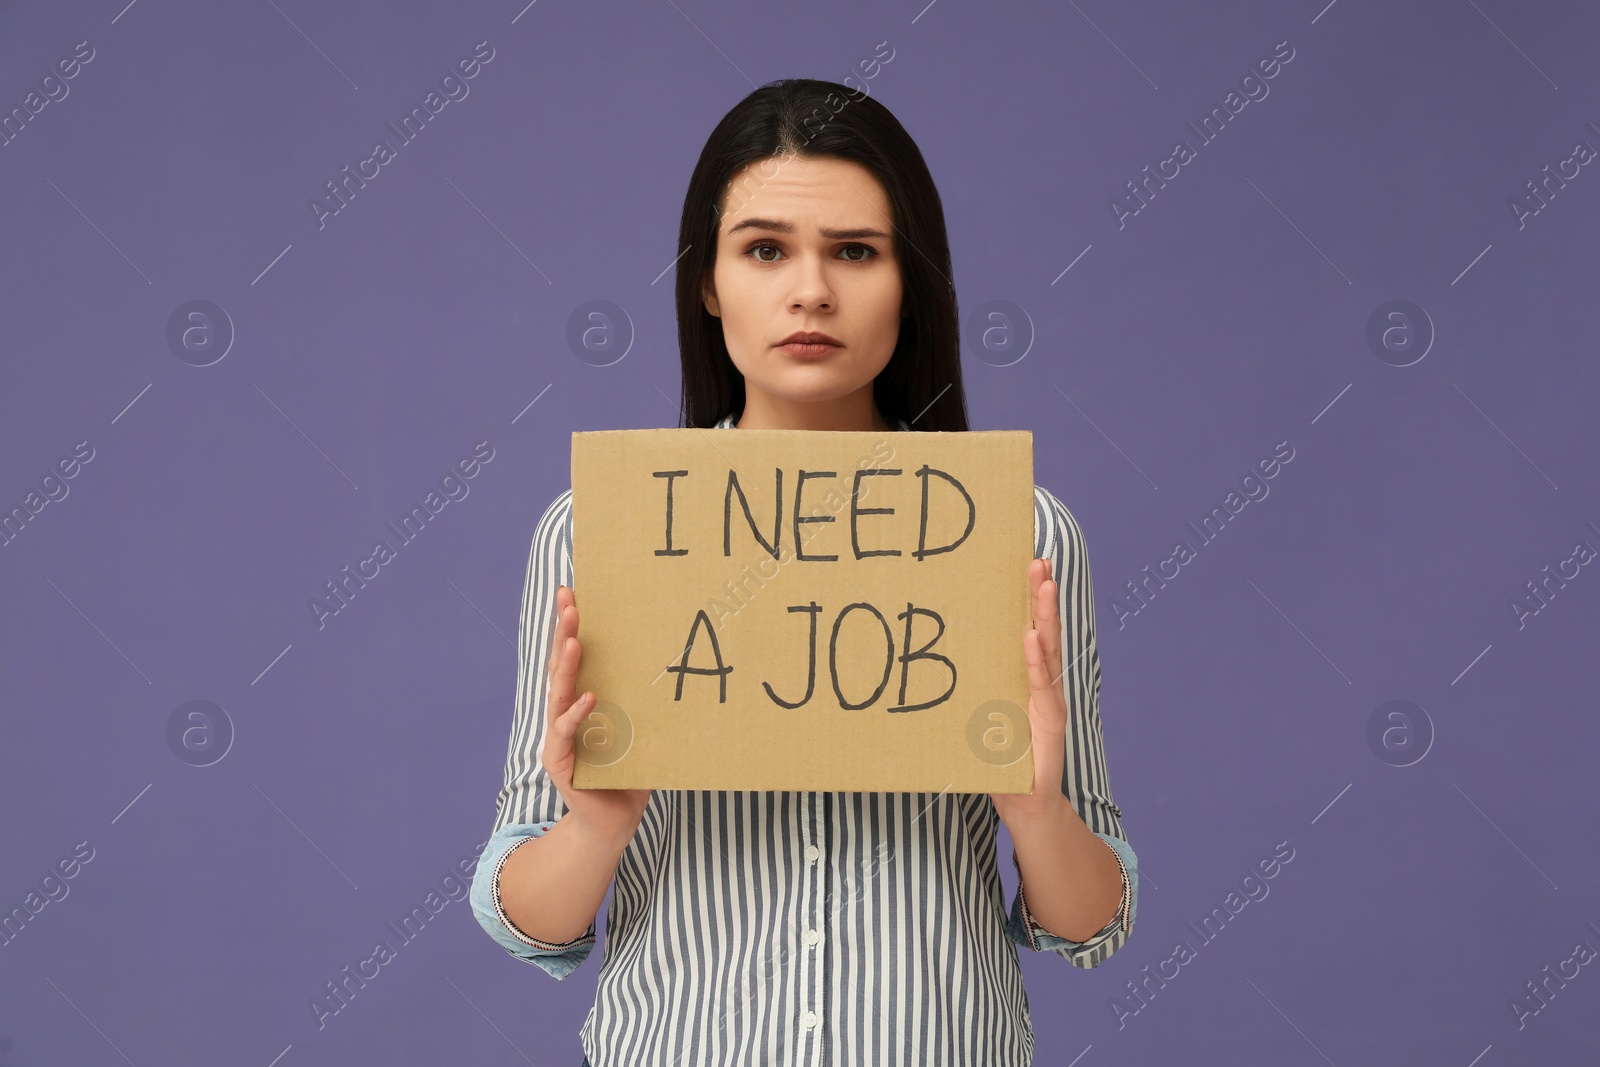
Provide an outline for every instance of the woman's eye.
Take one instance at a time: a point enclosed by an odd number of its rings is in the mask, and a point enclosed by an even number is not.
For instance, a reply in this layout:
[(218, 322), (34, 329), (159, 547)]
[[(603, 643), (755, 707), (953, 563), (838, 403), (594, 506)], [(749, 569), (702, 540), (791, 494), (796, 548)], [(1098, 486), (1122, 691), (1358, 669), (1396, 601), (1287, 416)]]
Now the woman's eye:
[[(865, 263), (878, 254), (877, 250), (864, 244), (850, 244), (840, 251), (847, 253), (859, 252), (864, 254), (858, 256), (852, 255), (845, 255), (846, 262)], [(772, 244), (758, 244), (747, 251), (746, 255), (761, 263), (770, 264), (777, 262), (777, 258), (767, 258), (760, 254), (765, 250), (780, 254), (781, 250)]]

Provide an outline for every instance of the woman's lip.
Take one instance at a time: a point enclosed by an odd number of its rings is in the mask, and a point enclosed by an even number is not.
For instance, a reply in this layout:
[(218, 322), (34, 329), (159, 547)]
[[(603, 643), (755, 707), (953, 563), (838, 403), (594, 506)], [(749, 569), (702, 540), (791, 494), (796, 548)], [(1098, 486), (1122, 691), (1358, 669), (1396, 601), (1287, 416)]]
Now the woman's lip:
[(793, 356), (801, 358), (817, 358), (844, 346), (825, 343), (813, 343), (791, 342), (778, 346)]

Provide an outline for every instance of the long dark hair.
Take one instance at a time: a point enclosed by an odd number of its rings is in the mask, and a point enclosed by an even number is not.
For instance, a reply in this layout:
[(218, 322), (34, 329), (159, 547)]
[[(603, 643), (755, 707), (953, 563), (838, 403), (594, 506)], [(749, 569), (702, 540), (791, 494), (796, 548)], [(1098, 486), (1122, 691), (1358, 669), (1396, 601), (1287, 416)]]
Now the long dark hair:
[(783, 79), (757, 88), (730, 110), (710, 134), (691, 176), (681, 217), (676, 292), (682, 377), (682, 426), (709, 428), (724, 416), (741, 412), (745, 401), (744, 379), (728, 354), (720, 320), (704, 309), (702, 286), (714, 267), (723, 196), (733, 176), (750, 163), (777, 156), (849, 159), (870, 170), (886, 189), (895, 236), (894, 247), (902, 280), (904, 312), (895, 352), (873, 383), (877, 409), (891, 422), (904, 418), (914, 430), (963, 431), (969, 430), (959, 357), (959, 325), (947, 233), (940, 197), (919, 148), (892, 113), (875, 99), (836, 83), (812, 79)]

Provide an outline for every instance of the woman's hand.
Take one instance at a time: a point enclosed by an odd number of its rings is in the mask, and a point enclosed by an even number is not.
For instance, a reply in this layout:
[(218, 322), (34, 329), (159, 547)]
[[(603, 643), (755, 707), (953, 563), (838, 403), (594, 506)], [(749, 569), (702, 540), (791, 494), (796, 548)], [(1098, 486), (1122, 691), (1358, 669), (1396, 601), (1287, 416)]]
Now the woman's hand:
[(578, 614), (573, 590), (562, 584), (556, 592), (557, 621), (550, 660), (546, 667), (548, 690), (546, 732), (542, 763), (567, 807), (569, 817), (576, 817), (589, 831), (608, 840), (629, 841), (637, 829), (652, 793), (651, 789), (578, 789), (572, 784), (575, 765), (575, 735), (596, 704), (593, 692), (575, 693), (581, 646), (577, 638)]
[(1029, 563), (1028, 577), (1031, 589), (1032, 623), (1022, 634), (1030, 687), (1028, 711), (1033, 759), (1033, 790), (1026, 794), (990, 794), (999, 815), (1009, 828), (1018, 825), (1013, 821), (1057, 813), (1066, 800), (1061, 790), (1064, 768), (1065, 737), (1068, 715), (1061, 678), (1061, 630), (1057, 584), (1051, 577), (1050, 561), (1036, 558)]

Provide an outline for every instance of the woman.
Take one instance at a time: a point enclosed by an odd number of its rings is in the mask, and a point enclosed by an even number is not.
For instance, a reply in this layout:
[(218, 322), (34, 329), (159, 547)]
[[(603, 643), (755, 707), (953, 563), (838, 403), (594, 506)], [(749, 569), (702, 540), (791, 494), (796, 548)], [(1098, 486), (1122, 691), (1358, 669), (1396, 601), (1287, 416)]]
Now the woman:
[[(592, 951), (597, 912), (616, 881), (596, 1002), (580, 1032), (588, 1064), (819, 1063), (831, 1064), (1030, 1063), (1033, 1039), (1016, 947), (1022, 946), (1094, 968), (1127, 940), (1135, 915), (1138, 874), (1108, 787), (1097, 706), (1100, 675), (1084, 539), (1068, 510), (1036, 485), (1032, 626), (1022, 636), (1030, 679), (1034, 782), (1031, 794), (813, 793), (573, 789), (574, 735), (594, 705), (594, 694), (574, 691), (581, 648), (570, 551), (570, 490), (548, 507), (534, 535), (522, 615), (517, 709), (494, 832), (477, 868), (471, 897), (478, 920), (511, 953), (562, 979)], [(787, 79), (753, 91), (713, 130), (692, 176), (681, 220), (677, 296), (685, 426), (726, 429), (966, 431), (956, 308), (941, 202), (917, 146), (882, 104), (829, 82)], [(1021, 885), (1007, 917), (995, 856), (999, 821), (1012, 835)]]

